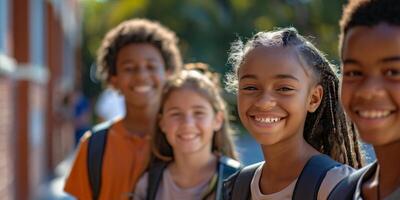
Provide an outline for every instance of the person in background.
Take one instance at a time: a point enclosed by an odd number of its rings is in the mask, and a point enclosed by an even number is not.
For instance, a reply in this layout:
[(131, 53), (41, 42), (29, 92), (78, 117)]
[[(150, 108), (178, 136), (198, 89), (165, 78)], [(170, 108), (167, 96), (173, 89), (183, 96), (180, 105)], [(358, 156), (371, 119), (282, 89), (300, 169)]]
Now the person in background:
[[(133, 199), (138, 200), (166, 200), (185, 199), (196, 200), (221, 199), (222, 180), (237, 171), (241, 165), (236, 158), (226, 104), (222, 98), (218, 75), (210, 72), (206, 64), (200, 63), (186, 64), (184, 70), (169, 80), (166, 84), (163, 92), (159, 117), (159, 127), (152, 138), (152, 157), (160, 162), (152, 167), (141, 177), (133, 194)], [(155, 179), (153, 174), (160, 174)]]
[[(178, 40), (173, 32), (157, 22), (144, 19), (131, 19), (123, 22), (109, 31), (103, 40), (98, 52), (97, 59), (99, 74), (106, 84), (110, 85), (117, 90), (124, 96), (125, 102), (126, 114), (123, 118), (101, 125), (101, 131), (94, 134), (90, 131), (83, 136), (77, 150), (75, 159), (65, 185), (65, 191), (79, 199), (98, 199), (102, 200), (117, 199), (129, 199), (129, 194), (148, 164), (150, 148), (149, 137), (155, 131), (157, 115), (162, 89), (167, 77), (180, 70), (181, 66), (181, 56), (177, 44)], [(91, 161), (96, 158), (96, 162)], [(102, 140), (95, 139), (100, 137)], [(97, 152), (98, 148), (102, 150)]]

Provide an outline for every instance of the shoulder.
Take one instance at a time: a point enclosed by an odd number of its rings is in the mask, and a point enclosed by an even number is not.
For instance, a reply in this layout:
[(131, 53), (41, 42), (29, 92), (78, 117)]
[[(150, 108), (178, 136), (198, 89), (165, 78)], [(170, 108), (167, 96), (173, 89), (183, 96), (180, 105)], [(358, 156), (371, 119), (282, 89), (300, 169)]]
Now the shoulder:
[(376, 169), (376, 163), (373, 163), (369, 165), (355, 171), (348, 176), (342, 179), (334, 188), (329, 195), (329, 199), (353, 199), (354, 196), (360, 195), (360, 191), (363, 177), (368, 173), (374, 173)]
[(148, 172), (144, 172), (143, 174), (138, 181), (135, 188), (135, 191), (140, 190), (146, 191), (148, 183), (148, 176), (149, 176)]
[(231, 199), (232, 197), (233, 192), (234, 188), (241, 188), (241, 192), (248, 193), (244, 195), (244, 196), (248, 196), (246, 195), (249, 194), (250, 190), (250, 185), (257, 170), (258, 169), (262, 166), (264, 162), (260, 162), (245, 167), (239, 170), (234, 173), (224, 181), (223, 186), (223, 199), (226, 200)]
[(145, 199), (147, 195), (148, 181), (148, 172), (145, 172), (140, 178), (137, 183), (135, 187), (134, 193), (132, 195), (134, 200), (141, 200)]
[(320, 188), (318, 194), (318, 199), (327, 199), (327, 198), (329, 194), (339, 182), (351, 174), (355, 171), (355, 169), (347, 165), (341, 165), (334, 167), (327, 172), (325, 177), (320, 186)]

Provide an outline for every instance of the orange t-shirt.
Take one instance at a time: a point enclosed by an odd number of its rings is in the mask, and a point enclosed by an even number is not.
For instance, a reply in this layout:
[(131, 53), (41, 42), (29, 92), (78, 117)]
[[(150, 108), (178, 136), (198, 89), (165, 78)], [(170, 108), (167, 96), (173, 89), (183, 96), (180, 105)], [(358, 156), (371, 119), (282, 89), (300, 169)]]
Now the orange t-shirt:
[[(125, 199), (129, 199), (129, 194), (133, 191), (138, 180), (146, 168), (149, 160), (150, 144), (149, 137), (139, 137), (128, 132), (123, 126), (121, 120), (114, 123), (110, 128), (108, 132), (105, 151), (103, 158), (101, 185), (99, 200), (107, 200), (111, 199), (116, 200)], [(87, 132), (82, 138), (77, 151), (76, 157), (65, 185), (64, 190), (79, 199), (92, 199), (92, 194), (89, 183), (87, 167), (87, 157), (88, 139), (92, 133)]]

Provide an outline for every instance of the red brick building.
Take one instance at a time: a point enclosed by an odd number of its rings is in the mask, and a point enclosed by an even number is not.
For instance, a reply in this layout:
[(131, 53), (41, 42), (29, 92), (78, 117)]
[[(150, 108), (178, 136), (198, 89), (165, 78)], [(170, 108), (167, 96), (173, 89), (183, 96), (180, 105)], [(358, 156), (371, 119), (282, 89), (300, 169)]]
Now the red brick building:
[(73, 112), (70, 97), (76, 83), (75, 73), (79, 71), (80, 64), (79, 49), (80, 42), (81, 12), (78, 0), (59, 1), (53, 0), (0, 0), (0, 7), (0, 159), (0, 199), (36, 199), (40, 187), (52, 174), (55, 166), (71, 151), (73, 140)]

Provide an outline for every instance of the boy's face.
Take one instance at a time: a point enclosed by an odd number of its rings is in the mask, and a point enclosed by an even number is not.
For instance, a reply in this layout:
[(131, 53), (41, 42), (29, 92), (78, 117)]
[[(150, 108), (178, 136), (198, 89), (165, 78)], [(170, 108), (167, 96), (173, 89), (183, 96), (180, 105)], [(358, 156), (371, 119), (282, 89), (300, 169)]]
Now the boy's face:
[(361, 26), (350, 29), (344, 39), (342, 52), (343, 80), (341, 94), (341, 99), (346, 111), (356, 125), (363, 140), (376, 146), (388, 144), (393, 142), (400, 141), (400, 114), (399, 110), (400, 104), (400, 27), (384, 24), (380, 24), (372, 27)]
[(116, 75), (111, 77), (111, 82), (115, 88), (119, 90), (124, 95), (127, 106), (142, 107), (153, 106), (159, 102), (160, 94), (166, 78), (165, 64), (161, 54), (157, 48), (150, 44), (146, 43), (134, 43), (125, 46), (119, 50), (116, 61)]

